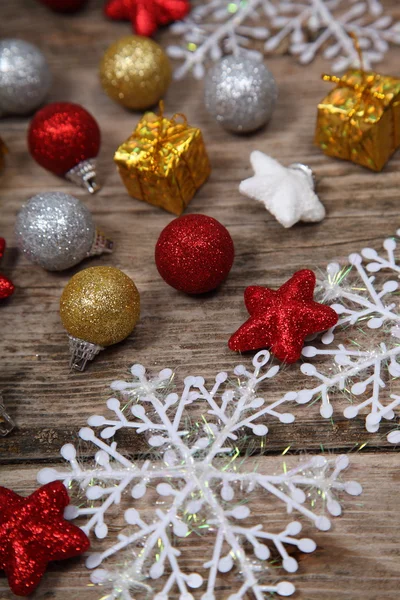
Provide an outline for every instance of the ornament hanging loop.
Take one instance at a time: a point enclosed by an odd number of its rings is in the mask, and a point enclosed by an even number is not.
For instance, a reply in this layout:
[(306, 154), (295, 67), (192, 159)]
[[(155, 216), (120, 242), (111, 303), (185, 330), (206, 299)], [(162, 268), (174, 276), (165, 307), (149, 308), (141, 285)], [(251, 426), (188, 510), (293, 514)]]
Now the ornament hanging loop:
[(350, 32), (350, 36), (353, 42), (354, 47), (357, 53), (359, 61), (359, 67), (364, 73), (365, 69), (364, 60), (358, 37), (354, 32)]

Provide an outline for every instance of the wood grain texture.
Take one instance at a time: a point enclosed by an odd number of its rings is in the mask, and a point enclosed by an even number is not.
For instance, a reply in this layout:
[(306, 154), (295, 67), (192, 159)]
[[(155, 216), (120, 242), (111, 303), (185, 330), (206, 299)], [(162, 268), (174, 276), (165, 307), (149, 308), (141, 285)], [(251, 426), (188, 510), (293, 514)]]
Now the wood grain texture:
[[(154, 370), (168, 366), (176, 371), (177, 381), (190, 373), (212, 378), (218, 370), (229, 370), (239, 362), (250, 363), (250, 356), (240, 358), (227, 349), (227, 338), (245, 319), (243, 292), (248, 284), (279, 286), (298, 268), (324, 269), (331, 260), (341, 260), (365, 246), (376, 247), (399, 227), (400, 151), (378, 175), (354, 165), (325, 157), (313, 144), (316, 106), (328, 89), (319, 76), (329, 67), (321, 58), (305, 69), (288, 56), (271, 57), (267, 62), (279, 82), (280, 99), (271, 125), (253, 136), (235, 137), (214, 125), (203, 108), (202, 83), (191, 79), (172, 85), (166, 100), (166, 113), (185, 112), (189, 122), (202, 128), (213, 169), (211, 179), (198, 193), (186, 212), (204, 213), (219, 219), (230, 230), (236, 246), (236, 260), (229, 279), (218, 291), (197, 299), (175, 292), (160, 279), (153, 260), (154, 247), (160, 232), (174, 216), (128, 197), (112, 162), (113, 152), (135, 127), (141, 115), (124, 110), (106, 97), (100, 88), (97, 72), (100, 56), (111, 42), (130, 31), (128, 24), (108, 22), (102, 16), (102, 0), (90, 0), (86, 9), (74, 16), (55, 15), (33, 0), (0, 0), (0, 37), (19, 37), (40, 45), (49, 61), (55, 82), (48, 101), (64, 100), (81, 103), (95, 115), (104, 134), (99, 166), (103, 189), (94, 197), (41, 169), (27, 153), (26, 134), (29, 118), (10, 118), (0, 121), (0, 134), (10, 148), (6, 169), (0, 174), (0, 234), (8, 240), (9, 250), (0, 268), (17, 284), (16, 296), (0, 306), (0, 391), (19, 429), (0, 442), (1, 482), (25, 492), (34, 485), (33, 471), (39, 463), (59, 460), (59, 448), (67, 441), (74, 440), (88, 416), (99, 410), (108, 396), (109, 382), (126, 374), (131, 364), (139, 362)], [(338, 408), (333, 422), (321, 419), (316, 406), (295, 408), (295, 425), (271, 425), (266, 454), (280, 454), (289, 444), (292, 451), (327, 449), (345, 451), (369, 442), (357, 459), (360, 480), (366, 481), (372, 469), (370, 488), (357, 515), (358, 502), (349, 503), (351, 514), (338, 521), (334, 534), (319, 535), (320, 552), (300, 559), (305, 563), (297, 577), (300, 600), (337, 600), (340, 589), (347, 600), (396, 599), (399, 563), (396, 528), (400, 522), (395, 510), (399, 485), (397, 453), (386, 452), (386, 434), (394, 425), (384, 424), (377, 435), (366, 434), (363, 419), (345, 420)], [(62, 289), (70, 277), (81, 268), (98, 265), (115, 265), (134, 279), (142, 296), (142, 318), (130, 339), (103, 352), (83, 374), (68, 372), (68, 340), (59, 320), (58, 305)], [(69, 192), (84, 201), (93, 213), (97, 225), (115, 241), (114, 255), (92, 259), (68, 272), (51, 274), (29, 263), (14, 247), (13, 229), (16, 215), (23, 202), (35, 193), (54, 190)], [(266, 152), (286, 164), (300, 161), (309, 165), (317, 175), (319, 192), (329, 214), (321, 224), (284, 230), (260, 205), (239, 195), (238, 183), (251, 174), (248, 156), (254, 148)], [(72, 566), (55, 566), (34, 598), (97, 598), (97, 592), (85, 587), (88, 579), (78, 560)], [(271, 400), (299, 386), (298, 367), (289, 368), (267, 388)], [(381, 70), (400, 77), (399, 49), (391, 49)], [(398, 0), (385, 0), (384, 4), (400, 19)], [(386, 395), (400, 390), (397, 381), (386, 389)], [(131, 452), (142, 453), (147, 448), (141, 441)], [(265, 457), (260, 460), (266, 469), (276, 459)], [(0, 600), (12, 597), (0, 585)], [(169, 36), (165, 31), (157, 38), (164, 44)], [(122, 436), (118, 442), (127, 449), (127, 440)], [(344, 401), (333, 398), (339, 409)]]
[[(307, 519), (299, 517), (303, 527), (301, 536), (313, 538), (318, 546), (313, 554), (304, 554), (289, 547), (287, 551), (299, 561), (298, 573), (288, 575), (276, 563), (273, 567), (273, 581), (290, 580), (298, 588), (293, 600), (378, 600), (397, 600), (400, 583), (398, 533), (394, 530), (398, 522), (398, 496), (400, 492), (400, 479), (397, 453), (366, 454), (361, 453), (351, 455), (351, 465), (345, 478), (363, 481), (363, 495), (357, 498), (343, 498), (344, 515), (333, 520), (332, 530), (320, 533)], [(88, 587), (89, 574), (81, 559), (55, 563), (51, 565), (41, 585), (32, 597), (35, 600), (64, 600), (67, 596), (73, 600), (98, 600), (101, 595), (101, 590)], [(285, 509), (276, 502), (270, 502), (260, 490), (250, 504), (253, 525), (263, 520), (265, 529), (272, 532), (279, 532), (288, 524), (288, 518)], [(212, 550), (209, 536), (191, 536), (179, 542), (179, 549), (185, 548), (182, 557), (197, 572), (204, 574), (202, 566)], [(35, 489), (36, 469), (30, 465), (16, 470), (11, 467), (4, 467), (2, 474), (3, 482), (17, 492), (27, 494)], [(232, 584), (238, 585), (231, 575), (220, 575), (217, 580), (217, 590), (221, 599), (228, 598)], [(282, 470), (283, 457), (263, 457), (260, 472), (278, 472)], [(122, 510), (109, 521), (110, 527), (109, 540), (114, 540), (123, 529)], [(141, 510), (145, 521), (152, 505), (151, 489), (145, 498), (134, 505)], [(8, 591), (4, 578), (0, 578), (0, 600), (13, 600), (14, 596)], [(94, 541), (92, 547), (93, 552), (106, 547), (105, 542)], [(289, 467), (297, 463), (298, 457), (284, 458)], [(128, 506), (129, 498), (123, 498), (122, 509)]]

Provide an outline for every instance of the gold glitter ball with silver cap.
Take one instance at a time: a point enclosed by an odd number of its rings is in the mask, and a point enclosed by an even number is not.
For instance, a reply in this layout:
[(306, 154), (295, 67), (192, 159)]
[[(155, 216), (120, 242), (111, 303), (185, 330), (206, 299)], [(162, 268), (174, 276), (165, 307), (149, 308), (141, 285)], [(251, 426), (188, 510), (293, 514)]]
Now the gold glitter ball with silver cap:
[(69, 341), (71, 357), (70, 365), (71, 369), (83, 371), (88, 361), (93, 360), (96, 355), (107, 347), (120, 342), (130, 335), (139, 319), (140, 313), (140, 298), (139, 293), (134, 283), (125, 273), (114, 267), (101, 267), (88, 268), (74, 275), (65, 287), (60, 300), (60, 314), (63, 325), (69, 336)]
[(44, 55), (36, 46), (23, 40), (10, 38), (0, 41), (0, 117), (8, 115), (25, 115), (31, 113), (43, 103), (50, 89), (52, 79), (48, 64)]
[(89, 209), (79, 200), (71, 195), (60, 192), (46, 192), (30, 198), (20, 211), (17, 217), (15, 228), (16, 239), (19, 247), (31, 262), (35, 263), (50, 271), (61, 271), (72, 267), (79, 263), (86, 258), (104, 253), (111, 253), (113, 248), (113, 242), (107, 238), (96, 227)]
[(241, 55), (243, 56), (227, 56), (214, 65), (207, 74), (205, 82), (205, 105), (207, 110), (217, 123), (227, 130), (236, 133), (249, 133), (255, 131), (265, 125), (270, 119), (275, 107), (278, 95), (277, 85), (272, 74), (260, 59)]

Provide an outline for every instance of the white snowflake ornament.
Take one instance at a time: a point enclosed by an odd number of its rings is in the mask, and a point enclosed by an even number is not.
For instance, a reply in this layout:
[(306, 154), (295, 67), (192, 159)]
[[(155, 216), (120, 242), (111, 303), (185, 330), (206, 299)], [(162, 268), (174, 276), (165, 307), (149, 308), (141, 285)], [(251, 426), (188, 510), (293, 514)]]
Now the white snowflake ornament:
[(241, 182), (239, 190), (242, 194), (263, 203), (266, 209), (276, 218), (278, 222), (286, 228), (290, 228), (299, 221), (310, 222), (320, 222), (326, 215), (325, 209), (315, 192), (312, 171), (305, 165), (298, 163), (293, 164), (286, 168), (274, 159), (259, 151), (251, 152), (250, 160), (254, 171), (254, 176)]
[[(371, 248), (363, 248), (360, 253), (350, 253), (347, 265), (341, 266), (337, 263), (329, 263), (325, 275), (318, 280), (320, 300), (329, 303), (340, 316), (337, 325), (321, 336), (322, 345), (312, 341), (305, 346), (302, 353), (305, 359), (318, 358), (318, 365), (306, 361), (300, 366), (301, 372), (313, 381), (313, 386), (296, 392), (297, 403), (304, 404), (316, 400), (320, 402), (320, 414), (327, 419), (333, 415), (334, 407), (331, 401), (331, 396), (339, 390), (351, 403), (342, 411), (346, 418), (353, 419), (364, 413), (367, 432), (373, 433), (378, 431), (383, 420), (393, 420), (400, 406), (400, 394), (387, 394), (387, 387), (395, 385), (400, 376), (400, 315), (398, 301), (400, 266), (395, 253), (399, 242), (393, 238), (388, 238), (383, 243), (384, 255)], [(400, 443), (400, 433), (395, 431), (388, 434), (388, 442)], [(381, 274), (379, 280), (375, 274)]]
[(287, 46), (289, 53), (297, 57), (301, 64), (308, 64), (319, 54), (331, 62), (334, 73), (354, 66), (359, 67), (359, 59), (351, 36), (356, 34), (362, 50), (365, 70), (370, 70), (374, 64), (382, 60), (390, 44), (400, 44), (400, 22), (395, 22), (391, 14), (385, 14), (381, 0), (206, 0), (194, 5), (190, 14), (186, 19), (171, 26), (170, 32), (182, 38), (181, 44), (170, 45), (167, 50), (170, 57), (181, 62), (174, 75), (176, 79), (182, 79), (190, 70), (198, 80), (205, 75), (207, 62), (220, 60), (224, 54), (245, 55), (262, 58), (262, 51), (268, 54), (277, 50), (284, 42)]
[[(359, 495), (362, 487), (356, 482), (342, 481), (341, 476), (349, 462), (346, 456), (327, 459), (321, 456), (304, 459), (294, 468), (271, 474), (261, 472), (250, 458), (240, 457), (240, 436), (247, 429), (257, 436), (264, 436), (269, 431), (263, 420), (268, 416), (290, 424), (294, 419), (293, 414), (278, 412), (279, 407), (296, 399), (293, 393), (269, 404), (260, 393), (261, 385), (278, 374), (280, 367), (269, 365), (270, 355), (265, 350), (254, 357), (252, 371), (237, 365), (232, 380), (222, 371), (209, 388), (202, 377), (186, 377), (181, 395), (171, 391), (171, 370), (164, 370), (154, 379), (148, 379), (142, 365), (132, 367), (133, 382), (115, 381), (111, 388), (123, 396), (124, 408), (116, 397), (106, 402), (111, 416), (96, 415), (89, 419), (89, 425), (100, 428), (98, 434), (90, 427), (83, 428), (78, 435), (96, 449), (94, 464), (79, 464), (75, 447), (68, 443), (60, 452), (71, 467), (65, 471), (43, 468), (37, 479), (42, 483), (60, 479), (70, 489), (78, 486), (88, 500), (88, 506), (69, 507), (67, 517), (72, 518), (87, 518), (83, 530), (102, 539), (108, 536), (107, 515), (112, 508), (126, 502), (124, 516), (126, 527), (107, 548), (88, 557), (86, 566), (93, 569), (92, 581), (110, 589), (104, 600), (132, 600), (141, 592), (154, 594), (155, 600), (166, 600), (178, 590), (180, 600), (226, 600), (228, 596), (218, 592), (218, 578), (236, 569), (237, 573), (228, 600), (242, 600), (249, 593), (257, 600), (265, 600), (272, 592), (282, 597), (291, 596), (296, 590), (291, 582), (278, 580), (267, 562), (272, 548), (280, 556), (284, 570), (289, 574), (298, 570), (298, 563), (288, 552), (287, 547), (295, 547), (302, 552), (313, 552), (317, 546), (311, 539), (299, 537), (303, 525), (292, 519), (282, 531), (268, 531), (268, 513), (258, 525), (251, 521), (251, 497), (262, 494), (285, 506), (290, 516), (295, 512), (312, 522), (319, 530), (327, 531), (331, 524), (324, 510), (333, 517), (341, 514), (340, 493)], [(160, 459), (135, 462), (119, 452), (116, 441), (106, 441), (120, 429), (147, 435), (149, 445), (159, 451)], [(182, 560), (179, 539), (191, 537), (196, 545), (201, 533), (212, 538), (209, 555), (204, 557), (201, 574), (187, 566), (189, 556)], [(102, 566), (106, 560), (126, 549), (130, 550), (125, 566), (115, 569)], [(139, 499), (148, 497), (152, 493), (157, 498), (149, 513), (149, 505), (140, 509)], [(192, 413), (197, 407), (203, 410), (197, 423), (190, 424), (189, 406)], [(317, 514), (315, 506), (322, 498), (325, 506)]]

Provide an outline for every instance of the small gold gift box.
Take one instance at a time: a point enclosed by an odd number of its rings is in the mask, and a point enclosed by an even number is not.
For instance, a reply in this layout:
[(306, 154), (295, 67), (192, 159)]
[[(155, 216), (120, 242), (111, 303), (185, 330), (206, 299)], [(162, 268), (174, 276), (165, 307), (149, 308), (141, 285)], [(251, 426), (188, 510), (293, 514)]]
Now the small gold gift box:
[(354, 162), (375, 171), (381, 171), (390, 157), (400, 145), (400, 79), (358, 69), (349, 70), (341, 79), (327, 75), (322, 79), (335, 83), (336, 87), (329, 93), (319, 105), (315, 142), (321, 147), (325, 154)]
[(114, 158), (123, 181), (129, 193), (133, 197), (162, 208), (176, 215), (181, 215), (199, 188), (209, 177), (211, 170), (201, 131), (188, 125), (185, 115), (175, 115), (170, 119), (164, 117), (162, 103), (159, 115), (152, 113), (145, 114), (132, 135), (116, 151)]

